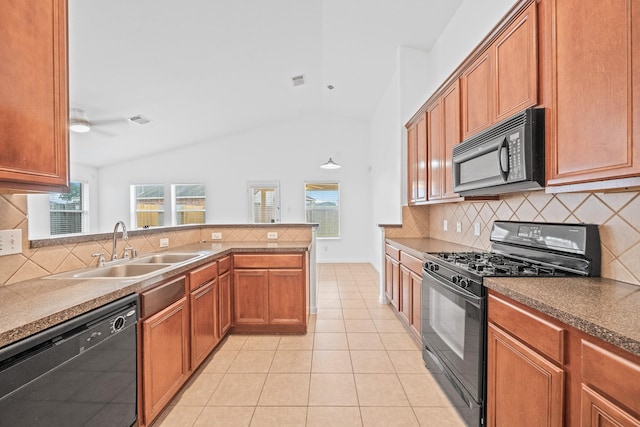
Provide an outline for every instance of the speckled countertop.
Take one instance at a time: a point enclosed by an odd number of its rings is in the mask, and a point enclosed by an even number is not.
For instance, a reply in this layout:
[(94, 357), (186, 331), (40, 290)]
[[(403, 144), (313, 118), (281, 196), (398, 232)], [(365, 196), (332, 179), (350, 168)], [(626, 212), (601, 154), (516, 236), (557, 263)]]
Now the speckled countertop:
[[(640, 286), (603, 278), (572, 277), (568, 278), (509, 278), (484, 277), (485, 286), (584, 332), (632, 353), (640, 357)], [(386, 238), (392, 245), (421, 258), (421, 254), (425, 252), (454, 251), (468, 251), (473, 249), (459, 244), (426, 238)]]
[(283, 252), (303, 252), (309, 250), (310, 242), (226, 242), (224, 243), (198, 243), (170, 249), (170, 253), (200, 253), (204, 256), (190, 262), (176, 264), (175, 268), (144, 279), (54, 279), (43, 277), (0, 287), (0, 347), (4, 346), (127, 295), (148, 289), (171, 277), (231, 253), (254, 252), (274, 253)]

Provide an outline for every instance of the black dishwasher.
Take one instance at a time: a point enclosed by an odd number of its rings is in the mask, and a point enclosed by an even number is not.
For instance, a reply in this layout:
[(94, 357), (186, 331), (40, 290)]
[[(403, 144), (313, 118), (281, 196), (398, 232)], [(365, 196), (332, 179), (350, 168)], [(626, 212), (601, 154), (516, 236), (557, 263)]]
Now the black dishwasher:
[(137, 420), (137, 343), (136, 324), (138, 320), (138, 295), (131, 295), (110, 303), (0, 349), (0, 426), (131, 426)]

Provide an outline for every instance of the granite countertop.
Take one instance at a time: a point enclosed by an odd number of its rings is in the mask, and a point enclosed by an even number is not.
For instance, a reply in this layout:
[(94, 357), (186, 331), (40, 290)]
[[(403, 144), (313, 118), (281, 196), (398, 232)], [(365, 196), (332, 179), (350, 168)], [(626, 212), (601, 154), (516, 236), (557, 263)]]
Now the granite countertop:
[[(545, 278), (485, 277), (483, 282), (485, 286), (582, 331), (634, 354), (640, 357), (640, 286), (609, 279), (581, 277)], [(456, 251), (467, 251), (478, 250), (463, 245), (429, 238), (386, 238), (389, 244), (420, 258), (424, 252)]]
[(203, 255), (195, 260), (176, 265), (173, 269), (146, 278), (100, 279), (51, 279), (46, 276), (0, 287), (0, 347), (4, 346), (127, 295), (151, 288), (169, 278), (231, 253), (254, 252), (274, 253), (283, 252), (308, 252), (311, 242), (233, 242), (215, 243), (207, 242), (187, 245), (162, 252), (175, 253), (199, 253)]

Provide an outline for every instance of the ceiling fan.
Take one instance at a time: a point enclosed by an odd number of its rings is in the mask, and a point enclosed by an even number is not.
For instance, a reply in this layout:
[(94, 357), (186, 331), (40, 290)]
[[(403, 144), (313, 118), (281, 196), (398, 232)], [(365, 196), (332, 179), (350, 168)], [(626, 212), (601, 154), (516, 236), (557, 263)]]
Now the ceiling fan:
[(71, 108), (69, 116), (69, 127), (71, 131), (79, 133), (95, 132), (106, 136), (113, 137), (122, 131), (131, 123), (145, 124), (152, 121), (142, 115), (138, 115), (127, 118), (123, 117), (95, 119), (89, 120), (84, 109), (80, 108)]

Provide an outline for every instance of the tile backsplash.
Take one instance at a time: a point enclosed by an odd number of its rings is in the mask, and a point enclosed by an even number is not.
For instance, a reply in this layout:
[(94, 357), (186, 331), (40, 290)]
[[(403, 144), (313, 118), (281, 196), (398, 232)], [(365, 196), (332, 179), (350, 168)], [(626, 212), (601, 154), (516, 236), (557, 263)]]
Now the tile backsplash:
[[(399, 229), (390, 228), (384, 232), (389, 237), (429, 237), (463, 244), (479, 249), (489, 249), (491, 245), (489, 238), (491, 227), (494, 220), (512, 220), (569, 223), (591, 223), (599, 225), (602, 254), (602, 276), (634, 284), (640, 285), (640, 192), (590, 193), (575, 193), (549, 194), (541, 191), (504, 196), (494, 201), (451, 203), (403, 208), (403, 227)], [(474, 236), (474, 226), (477, 222), (480, 227), (480, 236)], [(456, 232), (456, 222), (461, 222), (461, 233)], [(443, 231), (443, 224), (446, 219), (448, 223), (448, 231)], [(428, 232), (419, 235), (426, 227), (428, 221)], [(415, 226), (417, 218), (421, 225)]]
[[(0, 257), (0, 286), (47, 275), (95, 265), (97, 261), (90, 254), (101, 252), (109, 259), (112, 249), (112, 238), (76, 243), (68, 243), (42, 247), (33, 249), (29, 247), (28, 232), (27, 202), (25, 195), (0, 195), (0, 229), (21, 229), (23, 238), (23, 250), (21, 254), (9, 255)], [(211, 241), (211, 232), (222, 232), (222, 242), (241, 241), (253, 242), (258, 241), (272, 241), (266, 238), (269, 231), (278, 231), (278, 241), (312, 241), (311, 227), (289, 227), (282, 225), (271, 227), (260, 226), (254, 227), (245, 225), (239, 226), (228, 225), (218, 226), (213, 225), (195, 229), (158, 231), (157, 233), (131, 236), (128, 243), (139, 251), (139, 255), (160, 250), (159, 237), (169, 238), (170, 248), (203, 241)], [(122, 252), (124, 245), (123, 239), (118, 239), (117, 252)]]

